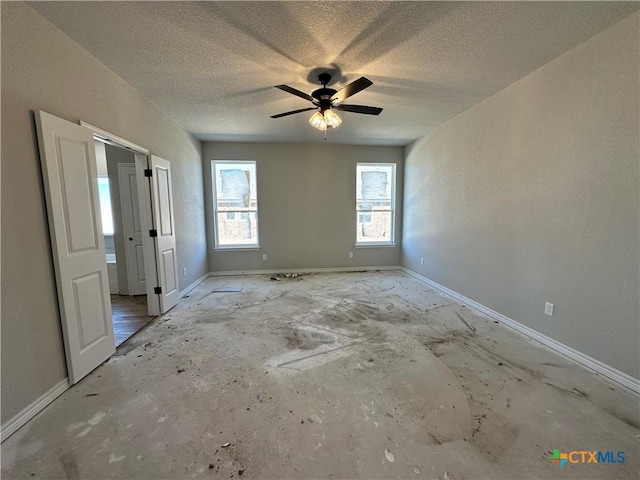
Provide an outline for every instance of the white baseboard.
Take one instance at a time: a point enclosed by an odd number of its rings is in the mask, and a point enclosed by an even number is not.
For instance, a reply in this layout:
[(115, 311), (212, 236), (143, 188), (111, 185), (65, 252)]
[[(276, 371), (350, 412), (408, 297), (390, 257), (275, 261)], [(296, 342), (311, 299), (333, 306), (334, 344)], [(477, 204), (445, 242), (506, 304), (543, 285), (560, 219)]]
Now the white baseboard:
[(208, 278), (211, 276), (211, 273), (206, 273), (184, 289), (180, 293), (180, 298), (183, 298)]
[(640, 394), (640, 380), (637, 379), (606, 364), (526, 326), (479, 303), (441, 285), (405, 267), (399, 268), (406, 273), (454, 299), (471, 307), (498, 321), (557, 352), (570, 358), (585, 367), (600, 374), (617, 383), (635, 392)]
[(321, 273), (344, 272), (357, 272), (383, 270), (401, 270), (401, 267), (397, 266), (355, 266), (351, 267), (340, 267), (318, 268), (279, 269), (257, 270), (225, 271), (218, 271), (210, 272), (210, 276), (229, 276), (252, 275), (266, 275), (284, 273)]
[(4, 442), (9, 437), (23, 426), (70, 387), (68, 379), (64, 379), (50, 389), (20, 412), (10, 419), (1, 427), (0, 442)]

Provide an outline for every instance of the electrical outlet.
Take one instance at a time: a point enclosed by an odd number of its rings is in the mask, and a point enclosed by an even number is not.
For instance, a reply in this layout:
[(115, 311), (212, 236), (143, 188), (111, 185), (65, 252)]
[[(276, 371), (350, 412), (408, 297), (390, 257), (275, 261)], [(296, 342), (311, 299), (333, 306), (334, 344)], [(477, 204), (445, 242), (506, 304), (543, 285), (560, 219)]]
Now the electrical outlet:
[(545, 302), (545, 306), (544, 313), (549, 316), (553, 316), (554, 308), (554, 304), (547, 302)]
[(267, 260), (267, 254), (263, 254), (262, 256), (262, 260), (265, 261)]
[(424, 258), (421, 258), (420, 261), (420, 265), (424, 265)]
[(353, 252), (349, 252), (348, 255), (349, 258), (353, 258)]
[(187, 275), (187, 267), (184, 267), (183, 270), (183, 276), (186, 277)]

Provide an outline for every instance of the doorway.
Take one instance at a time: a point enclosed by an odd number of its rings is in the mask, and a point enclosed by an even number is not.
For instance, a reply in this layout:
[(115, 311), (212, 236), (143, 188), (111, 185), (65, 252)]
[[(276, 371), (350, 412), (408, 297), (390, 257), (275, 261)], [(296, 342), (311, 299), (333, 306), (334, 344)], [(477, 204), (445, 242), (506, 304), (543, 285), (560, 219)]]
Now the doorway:
[(96, 151), (96, 157), (102, 226), (105, 248), (115, 346), (119, 346), (150, 322), (154, 317), (149, 315), (146, 285), (146, 271), (144, 263), (144, 246), (142, 240), (142, 230), (135, 154), (131, 150), (96, 139), (94, 143)]
[(69, 382), (75, 384), (115, 352), (115, 343), (101, 211), (95, 143), (96, 138), (107, 144), (122, 147), (134, 153), (139, 209), (141, 216), (142, 236), (148, 316), (155, 316), (166, 312), (178, 303), (180, 295), (177, 271), (176, 232), (173, 211), (173, 196), (171, 182), (171, 163), (128, 141), (81, 121), (79, 125), (39, 110), (35, 115), (50, 233), (58, 299)]

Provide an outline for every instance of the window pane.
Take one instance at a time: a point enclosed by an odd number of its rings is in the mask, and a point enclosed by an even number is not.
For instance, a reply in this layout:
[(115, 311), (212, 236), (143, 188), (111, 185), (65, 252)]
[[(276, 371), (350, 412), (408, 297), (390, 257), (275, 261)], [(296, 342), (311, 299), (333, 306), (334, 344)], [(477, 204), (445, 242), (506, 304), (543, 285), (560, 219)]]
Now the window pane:
[(389, 178), (390, 174), (386, 171), (368, 171), (366, 170), (361, 172), (362, 199), (371, 202), (389, 202), (391, 198), (390, 189), (390, 183)]
[(257, 232), (257, 212), (243, 212), (242, 215), (233, 213), (230, 217), (229, 212), (218, 212), (217, 217), (218, 236), (220, 245), (252, 245), (256, 244)]
[(103, 235), (113, 235), (114, 233), (113, 221), (108, 177), (98, 177), (99, 197), (101, 212), (101, 216), (103, 231)]
[(358, 219), (358, 223), (366, 223), (368, 224), (372, 222), (372, 217), (370, 213), (359, 213)]
[(215, 222), (217, 246), (229, 246), (233, 245), (246, 246), (254, 246), (258, 244), (258, 231), (257, 224), (258, 220), (257, 201), (256, 174), (255, 162), (234, 162), (214, 161), (212, 170), (215, 196)]
[(357, 164), (356, 195), (357, 229), (356, 243), (393, 243), (394, 203), (393, 194), (394, 196), (395, 170), (393, 164)]
[(357, 242), (376, 242), (387, 243), (392, 242), (391, 234), (392, 214), (391, 210), (383, 211), (379, 211), (375, 210), (365, 214), (361, 213), (359, 215), (357, 229)]

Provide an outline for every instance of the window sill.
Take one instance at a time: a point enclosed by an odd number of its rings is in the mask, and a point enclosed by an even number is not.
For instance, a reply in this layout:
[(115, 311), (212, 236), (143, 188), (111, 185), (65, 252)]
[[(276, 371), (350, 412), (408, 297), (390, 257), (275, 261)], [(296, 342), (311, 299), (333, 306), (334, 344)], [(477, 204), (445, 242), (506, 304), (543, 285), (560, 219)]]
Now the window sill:
[(397, 245), (394, 243), (362, 243), (360, 244), (356, 244), (355, 243), (354, 248), (395, 248)]
[(214, 247), (214, 251), (218, 252), (235, 251), (257, 251), (261, 249), (262, 248), (258, 245), (252, 245), (247, 247), (239, 246), (234, 246)]

